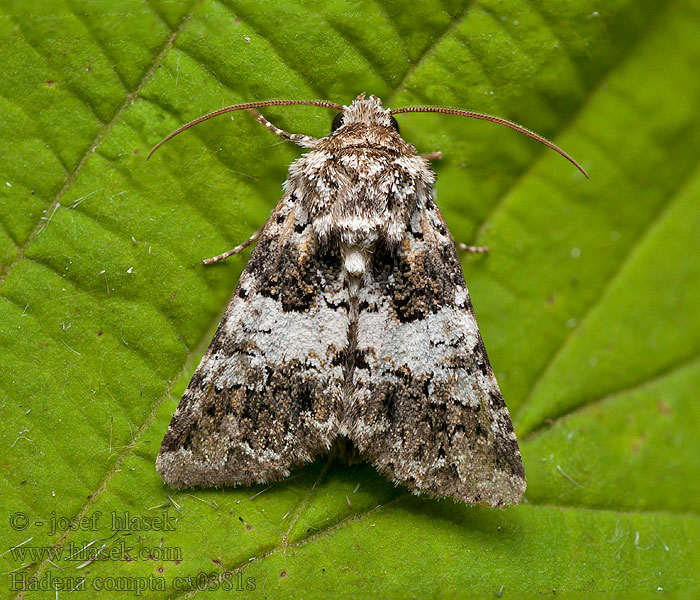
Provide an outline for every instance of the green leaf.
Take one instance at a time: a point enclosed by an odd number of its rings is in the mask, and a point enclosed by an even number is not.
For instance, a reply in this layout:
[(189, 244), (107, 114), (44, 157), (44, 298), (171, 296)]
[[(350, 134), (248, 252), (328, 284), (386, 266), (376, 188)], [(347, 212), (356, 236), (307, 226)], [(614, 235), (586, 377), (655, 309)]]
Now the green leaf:
[[(699, 1), (657, 2), (633, 0), (353, 2), (162, 1), (2, 0), (0, 19), (0, 320), (1, 562), (7, 597), (53, 597), (87, 589), (95, 598), (113, 598), (123, 588), (150, 598), (225, 597), (254, 593), (275, 598), (477, 596), (697, 589), (700, 570), (700, 277), (700, 111)], [(153, 463), (176, 403), (209, 342), (245, 262), (240, 257), (206, 269), (200, 261), (238, 244), (262, 224), (279, 197), (287, 166), (301, 150), (281, 143), (245, 113), (210, 121), (174, 139), (146, 163), (149, 147), (181, 123), (229, 103), (270, 98), (324, 98), (347, 104), (361, 91), (377, 94), (391, 108), (419, 103), (468, 108), (511, 118), (553, 139), (581, 162), (591, 175), (588, 181), (558, 155), (502, 126), (441, 115), (401, 115), (402, 135), (423, 152), (441, 150), (437, 197), (456, 240), (490, 245), (490, 254), (462, 261), (479, 322), (519, 437), (528, 480), (525, 502), (503, 511), (417, 498), (382, 478), (372, 467), (321, 458), (274, 487), (179, 491), (164, 487)], [(282, 129), (319, 136), (328, 133), (332, 115), (323, 109), (293, 107), (265, 112)]]

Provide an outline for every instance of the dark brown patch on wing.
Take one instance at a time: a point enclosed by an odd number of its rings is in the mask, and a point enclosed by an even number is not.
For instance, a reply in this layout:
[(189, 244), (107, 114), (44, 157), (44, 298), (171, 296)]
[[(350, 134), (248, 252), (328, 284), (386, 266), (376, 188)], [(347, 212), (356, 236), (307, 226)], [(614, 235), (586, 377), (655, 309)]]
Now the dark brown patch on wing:
[(418, 234), (408, 231), (400, 251), (393, 252), (385, 247), (378, 247), (374, 257), (373, 270), (373, 279), (378, 293), (391, 298), (396, 317), (401, 322), (411, 322), (422, 318), (427, 314), (434, 314), (454, 301), (455, 290), (457, 286), (465, 287), (464, 278), (455, 252), (443, 247), (437, 248), (433, 251), (426, 251), (422, 232)]

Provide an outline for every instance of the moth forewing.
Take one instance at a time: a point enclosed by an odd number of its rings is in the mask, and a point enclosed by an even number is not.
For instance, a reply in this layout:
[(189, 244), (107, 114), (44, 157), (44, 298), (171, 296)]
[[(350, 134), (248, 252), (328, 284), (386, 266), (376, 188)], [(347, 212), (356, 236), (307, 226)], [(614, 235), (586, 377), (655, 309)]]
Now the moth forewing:
[[(223, 108), (181, 127), (168, 138), (207, 118), (232, 111), (274, 105), (304, 104), (338, 109), (331, 134), (321, 139), (281, 131), (254, 110), (255, 117), (277, 135), (312, 150), (291, 164), (283, 197), (266, 224), (216, 334), (182, 398), (163, 441), (156, 465), (166, 483), (175, 486), (237, 485), (276, 480), (328, 448), (337, 435), (345, 435), (384, 474), (414, 492), (500, 507), (518, 503), (525, 489), (524, 470), (510, 418), (486, 354), (453, 241), (435, 202), (433, 170), (416, 149), (401, 138), (393, 115), (402, 112), (442, 112), (490, 120), (515, 129), (555, 149), (585, 172), (573, 159), (550, 142), (514, 123), (479, 113), (431, 107), (385, 110), (377, 97), (360, 95), (349, 107), (322, 101), (263, 101)], [(214, 262), (236, 252), (238, 248), (204, 262)]]
[(511, 421), (487, 356), (474, 314), (454, 244), (432, 199), (427, 197), (419, 227), (414, 230), (408, 229), (401, 250), (394, 255), (377, 253), (371, 278), (360, 290), (359, 301), (365, 308), (359, 314), (357, 350), (362, 359), (356, 362), (357, 391), (348, 422), (351, 438), (360, 449), (383, 473), (417, 493), (423, 492), (433, 496), (449, 496), (466, 502), (502, 506), (517, 503), (525, 489), (524, 471)]
[(157, 468), (167, 484), (174, 486), (204, 486), (249, 484), (280, 479), (288, 475), (291, 469), (311, 460), (319, 452), (327, 450), (338, 428), (344, 372), (342, 362), (348, 339), (347, 293), (343, 285), (341, 264), (337, 248), (320, 254), (308, 219), (299, 219), (297, 204), (290, 194), (286, 194), (267, 223), (244, 271), (217, 332), (181, 400), (163, 441), (157, 461)]

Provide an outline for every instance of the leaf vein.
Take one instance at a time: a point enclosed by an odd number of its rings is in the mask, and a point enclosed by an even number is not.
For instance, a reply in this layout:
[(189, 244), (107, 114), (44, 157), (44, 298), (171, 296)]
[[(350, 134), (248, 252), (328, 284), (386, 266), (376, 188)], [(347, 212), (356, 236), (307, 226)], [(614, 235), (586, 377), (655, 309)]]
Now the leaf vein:
[(660, 381), (692, 366), (696, 363), (700, 363), (700, 353), (694, 353), (668, 367), (655, 372), (646, 378), (593, 398), (577, 406), (568, 412), (555, 418), (551, 424), (543, 422), (536, 426), (521, 437), (523, 441), (531, 439), (555, 426), (572, 418), (590, 408), (614, 401), (625, 394), (639, 391), (651, 386)]
[[(101, 127), (92, 143), (83, 155), (77, 166), (68, 176), (64, 184), (47, 209), (47, 215), (59, 205), (63, 196), (70, 188), (85, 164), (128, 107), (155, 70), (163, 57), (172, 46), (175, 40), (185, 25), (191, 19), (192, 11), (181, 22), (179, 26), (168, 36), (163, 47), (154, 58), (151, 65), (146, 71), (140, 82), (132, 92), (127, 94), (122, 104), (117, 110), (110, 121)], [(42, 228), (42, 222), (39, 221), (32, 232), (19, 249), (17, 255), (7, 268), (4, 273), (0, 274), (0, 288), (1, 290), (9, 274), (23, 257), (26, 249), (34, 240)]]
[(435, 37), (432, 43), (427, 47), (419, 58), (412, 64), (408, 68), (387, 101), (387, 105), (391, 104), (399, 91), (406, 83), (417, 69), (423, 64), (442, 42), (445, 39), (462, 23), (467, 16), (471, 7), (470, 2), (459, 15), (452, 19), (442, 33)]
[(570, 329), (567, 335), (563, 337), (561, 343), (550, 356), (535, 380), (528, 395), (518, 411), (516, 421), (520, 421), (527, 410), (529, 403), (560, 357), (573, 342), (575, 335), (592, 317), (597, 309), (611, 292), (615, 284), (624, 274), (626, 268), (634, 259), (641, 246), (653, 235), (659, 222), (663, 220), (664, 214), (668, 213), (681, 196), (679, 192), (697, 173), (697, 169), (689, 168), (683, 180), (676, 185), (669, 196), (664, 199), (650, 216), (648, 222), (642, 227), (637, 236), (603, 284), (596, 296), (597, 300), (588, 304), (585, 311), (577, 321), (576, 326)]

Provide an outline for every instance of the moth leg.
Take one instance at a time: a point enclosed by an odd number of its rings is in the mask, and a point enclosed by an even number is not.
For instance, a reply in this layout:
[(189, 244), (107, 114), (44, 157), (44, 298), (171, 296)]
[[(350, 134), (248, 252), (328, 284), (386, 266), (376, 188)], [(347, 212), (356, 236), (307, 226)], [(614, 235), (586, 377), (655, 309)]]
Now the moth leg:
[(248, 240), (228, 251), (216, 256), (202, 260), (203, 264), (208, 265), (221, 261), (235, 254), (239, 253), (259, 238), (263, 227), (261, 227), (252, 234)]
[(303, 134), (292, 134), (282, 130), (277, 127), (265, 118), (260, 112), (255, 109), (248, 109), (250, 113), (254, 115), (257, 121), (264, 125), (276, 135), (282, 138), (293, 142), (302, 147), (309, 148), (314, 148), (318, 143), (319, 139)]
[(465, 244), (461, 242), (457, 242), (455, 245), (457, 250), (472, 253), (485, 253), (489, 252), (489, 246), (474, 246)]
[(442, 152), (438, 151), (434, 151), (436, 152), (424, 153), (419, 156), (427, 160), (441, 160), (443, 157)]

